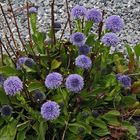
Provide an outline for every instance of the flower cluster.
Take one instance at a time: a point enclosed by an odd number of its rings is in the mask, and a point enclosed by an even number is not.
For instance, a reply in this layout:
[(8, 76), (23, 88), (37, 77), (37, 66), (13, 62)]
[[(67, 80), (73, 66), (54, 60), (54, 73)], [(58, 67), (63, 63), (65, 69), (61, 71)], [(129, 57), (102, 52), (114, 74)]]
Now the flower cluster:
[(37, 12), (37, 8), (36, 7), (32, 7), (30, 8), (29, 9), (29, 14), (36, 14)]
[(85, 55), (87, 55), (90, 51), (91, 49), (90, 48), (87, 44), (83, 44), (85, 45), (79, 47), (79, 53)]
[(116, 78), (118, 82), (122, 85), (122, 87), (126, 89), (126, 88), (130, 88), (131, 86), (131, 78), (126, 75), (121, 74), (117, 74), (117, 77)]
[(73, 45), (78, 46), (83, 46), (85, 43), (86, 42), (86, 38), (84, 34), (80, 32), (75, 32), (77, 33), (73, 33), (70, 38), (70, 41)]
[(84, 84), (84, 80), (83, 79), (80, 75), (76, 74), (72, 74), (68, 76), (66, 80), (66, 81), (65, 85), (66, 83), (66, 88), (70, 91), (74, 93), (76, 93), (80, 92), (83, 88)]
[(56, 102), (52, 101), (48, 101), (44, 103), (41, 108), (41, 114), (44, 119), (49, 120), (53, 120), (57, 118), (60, 114), (60, 107)]
[(102, 37), (101, 42), (107, 46), (108, 46), (112, 47), (110, 46), (114, 47), (117, 46), (118, 42), (119, 44), (119, 39), (115, 33), (107, 33)]
[(8, 116), (12, 114), (13, 108), (9, 105), (3, 105), (1, 109), (0, 110), (2, 116)]
[(8, 95), (12, 96), (19, 92), (21, 92), (23, 88), (23, 84), (21, 80), (16, 76), (11, 76), (7, 78), (4, 82), (3, 86), (6, 93)]
[(54, 73), (50, 73), (50, 74), (46, 76), (45, 83), (46, 87), (50, 89), (57, 89), (62, 83), (63, 79), (62, 75), (56, 72), (52, 72)]
[(85, 69), (89, 69), (91, 67), (92, 63), (91, 59), (88, 57), (84, 55), (79, 55), (75, 60), (75, 65), (78, 67)]
[(106, 28), (107, 29), (113, 32), (117, 32), (121, 31), (124, 25), (124, 23), (122, 19), (121, 20), (120, 16), (116, 15), (111, 15), (113, 16), (109, 16), (106, 20), (105, 24)]
[(71, 16), (75, 19), (77, 19), (81, 17), (86, 15), (86, 8), (84, 6), (76, 5), (71, 11)]
[(94, 21), (92, 22), (98, 23), (102, 21), (102, 15), (101, 11), (98, 10), (94, 8), (93, 8), (89, 10), (88, 11), (86, 15), (87, 20)]

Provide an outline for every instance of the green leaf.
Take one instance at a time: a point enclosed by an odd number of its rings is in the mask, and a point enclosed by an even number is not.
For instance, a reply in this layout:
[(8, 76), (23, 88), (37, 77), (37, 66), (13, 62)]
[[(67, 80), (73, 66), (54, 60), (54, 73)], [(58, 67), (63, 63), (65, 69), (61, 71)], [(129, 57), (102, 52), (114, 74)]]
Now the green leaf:
[(16, 140), (25, 140), (26, 136), (25, 137), (27, 130), (27, 129), (22, 130), (24, 131), (19, 131), (17, 134)]
[(84, 34), (87, 36), (93, 25), (93, 21), (86, 21), (84, 29)]
[(131, 47), (129, 45), (125, 45), (125, 46), (127, 50), (127, 52), (130, 58), (133, 54), (134, 54)]
[(111, 134), (110, 133), (108, 130), (109, 129), (96, 129), (92, 132), (95, 132), (93, 133), (101, 137)]
[(133, 106), (131, 105), (135, 104), (136, 100), (133, 96), (123, 96), (121, 101), (122, 103), (123, 104), (128, 107)]
[(27, 121), (25, 122), (24, 122), (20, 124), (17, 125), (17, 127), (18, 131), (22, 131), (31, 124), (29, 123), (31, 122)]
[(134, 48), (134, 50), (137, 58), (138, 57), (140, 56), (140, 44), (137, 44)]
[(76, 130), (81, 127), (85, 129), (84, 130), (87, 132), (85, 133), (91, 134), (92, 128), (88, 125), (82, 122), (78, 122), (74, 123), (69, 123), (68, 127), (69, 125), (69, 130), (73, 132), (74, 132), (76, 128)]
[(37, 15), (35, 14), (30, 14), (30, 21), (33, 33), (36, 33), (37, 28), (36, 27), (36, 23)]
[(103, 115), (102, 118), (107, 121), (108, 124), (112, 125), (116, 125), (116, 126), (120, 125), (120, 123), (118, 119), (119, 115), (120, 117), (120, 112), (116, 111), (117, 110), (113, 110), (111, 111), (110, 111)]
[(99, 118), (97, 119), (92, 123), (95, 125), (95, 126), (103, 129), (106, 129), (107, 127), (105, 122)]
[(9, 102), (8, 98), (6, 94), (2, 88), (1, 86), (0, 88), (0, 102), (1, 106), (3, 104), (9, 104)]
[(45, 87), (44, 86), (41, 82), (35, 81), (33, 82), (32, 82), (28, 85), (28, 89), (30, 93), (31, 92), (38, 89), (38, 90), (45, 91)]
[(6, 125), (4, 125), (4, 127), (0, 129), (0, 140), (15, 140), (16, 133), (17, 131), (16, 126), (18, 122), (16, 121), (18, 120), (14, 120), (10, 122)]
[(51, 70), (53, 70), (59, 68), (59, 67), (62, 63), (62, 62), (55, 59), (54, 59), (51, 64)]
[(6, 76), (19, 75), (19, 72), (14, 68), (7, 66), (3, 66), (1, 67), (0, 68), (0, 73), (6, 75)]

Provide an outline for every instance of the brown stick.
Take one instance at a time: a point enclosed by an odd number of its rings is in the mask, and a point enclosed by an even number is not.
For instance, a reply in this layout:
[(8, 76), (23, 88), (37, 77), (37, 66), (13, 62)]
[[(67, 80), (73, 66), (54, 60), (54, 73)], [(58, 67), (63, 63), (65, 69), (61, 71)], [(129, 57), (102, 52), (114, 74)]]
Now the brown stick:
[(54, 4), (55, 0), (52, 0), (51, 7), (51, 27), (52, 37), (54, 44), (56, 44), (56, 40), (54, 28), (54, 19), (55, 21), (54, 14)]
[(72, 34), (72, 30), (71, 23), (70, 14), (68, 4), (68, 0), (64, 1), (66, 2), (66, 6), (68, 19), (70, 31), (70, 34)]
[(5, 46), (0, 39), (0, 47), (3, 47), (6, 52), (11, 60), (16, 67), (16, 64), (12, 58), (12, 57), (8, 51)]
[(15, 15), (11, 4), (10, 0), (8, 0), (8, 2), (10, 6), (10, 7), (13, 17), (17, 31), (19, 39), (26, 53), (27, 54), (28, 54), (25, 46), (21, 37), (19, 29), (17, 23)]
[(3, 9), (2, 5), (0, 3), (0, 8), (2, 12), (4, 18), (6, 22), (8, 28), (10, 32), (10, 34), (12, 38), (14, 45), (17, 50), (18, 51), (19, 51), (18, 46), (17, 48), (16, 42), (14, 38), (14, 36), (12, 32), (9, 24)]
[(27, 9), (27, 17), (28, 27), (29, 41), (30, 47), (34, 55), (35, 56), (36, 56), (35, 51), (34, 53), (33, 46), (32, 39), (30, 26), (29, 13), (29, 6), (28, 2), (26, 3), (27, 7), (26, 5)]
[(4, 65), (3, 53), (2, 46), (0, 43), (0, 47), (1, 55), (2, 65)]
[(12, 46), (11, 45), (7, 35), (5, 33), (5, 37), (7, 41), (8, 45), (12, 51), (16, 58), (18, 58), (18, 57), (15, 52)]

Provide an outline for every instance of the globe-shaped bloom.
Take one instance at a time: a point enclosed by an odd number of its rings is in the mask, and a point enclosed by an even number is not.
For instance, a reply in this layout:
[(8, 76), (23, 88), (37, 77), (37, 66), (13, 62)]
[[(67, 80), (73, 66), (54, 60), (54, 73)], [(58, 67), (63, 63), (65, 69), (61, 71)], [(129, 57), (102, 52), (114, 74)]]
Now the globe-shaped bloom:
[(126, 75), (121, 74), (117, 74), (116, 78), (118, 82), (122, 85), (123, 88), (130, 88), (131, 86), (131, 78)]
[(105, 23), (106, 29), (107, 29), (113, 32), (118, 32), (122, 30), (124, 25), (123, 19), (119, 18), (121, 17), (117, 15), (111, 15), (113, 16), (109, 16), (106, 20)]
[(93, 8), (89, 10), (88, 11), (86, 15), (87, 20), (94, 21), (92, 22), (98, 23), (102, 21), (102, 15), (101, 11), (98, 10), (94, 8)]
[(82, 54), (87, 55), (90, 51), (90, 47), (88, 45), (84, 44), (84, 45), (79, 47), (79, 53)]
[(12, 114), (13, 108), (9, 105), (3, 105), (1, 109), (0, 110), (2, 116), (8, 116)]
[(35, 90), (33, 96), (35, 101), (39, 102), (44, 100), (45, 98), (45, 94), (43, 93), (39, 90)]
[(60, 114), (60, 107), (56, 102), (52, 101), (48, 101), (44, 103), (41, 108), (41, 113), (42, 117), (46, 120), (53, 120), (57, 118)]
[(68, 76), (66, 80), (66, 83), (65, 84), (67, 89), (72, 92), (75, 93), (76, 93), (80, 92), (83, 88), (84, 84), (84, 80), (83, 79), (80, 75), (76, 74), (72, 74)]
[(83, 46), (85, 43), (86, 42), (86, 38), (84, 34), (80, 32), (75, 32), (77, 33), (73, 33), (70, 38), (70, 41), (73, 45), (78, 46)]
[(77, 5), (71, 10), (71, 14), (72, 18), (77, 19), (81, 17), (86, 15), (86, 8), (83, 6)]
[(107, 46), (112, 46), (113, 47), (117, 46), (118, 42), (119, 44), (119, 39), (115, 33), (107, 33), (102, 37), (101, 42)]
[(34, 60), (31, 58), (27, 58), (24, 64), (29, 67), (31, 68), (36, 64)]
[(32, 13), (36, 14), (37, 12), (37, 8), (36, 7), (32, 7), (30, 8), (29, 9), (29, 14), (34, 14)]
[(45, 83), (46, 87), (50, 89), (57, 89), (62, 83), (63, 79), (62, 75), (56, 72), (52, 72), (54, 73), (50, 73), (50, 74), (46, 76)]
[(75, 64), (76, 66), (84, 69), (88, 69), (91, 68), (92, 64), (92, 63), (91, 59), (87, 56), (83, 55), (79, 55), (75, 60)]
[(11, 76), (7, 78), (4, 82), (3, 86), (6, 93), (8, 95), (12, 96), (19, 92), (21, 92), (23, 88), (23, 84), (21, 80), (16, 76)]
[(54, 21), (54, 28), (55, 32), (58, 32), (61, 28), (61, 22), (56, 21), (55, 23)]
[(17, 70), (21, 70), (23, 65), (25, 64), (25, 61), (29, 58), (27, 57), (20, 57), (17, 62), (16, 64)]

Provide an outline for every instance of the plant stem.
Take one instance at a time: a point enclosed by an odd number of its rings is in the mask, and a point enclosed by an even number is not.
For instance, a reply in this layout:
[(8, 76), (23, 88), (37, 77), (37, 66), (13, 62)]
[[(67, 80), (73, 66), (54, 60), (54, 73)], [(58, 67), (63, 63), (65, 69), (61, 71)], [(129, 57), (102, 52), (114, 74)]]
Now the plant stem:
[(16, 42), (14, 38), (14, 36), (12, 32), (9, 24), (3, 9), (2, 5), (0, 3), (0, 8), (2, 12), (4, 18), (6, 22), (8, 28), (10, 32), (10, 34), (12, 38), (14, 45), (17, 50), (18, 51), (19, 51), (18, 46), (17, 48)]
[(66, 125), (65, 126), (64, 133), (63, 131), (62, 139), (60, 140), (65, 140), (65, 137), (66, 131), (68, 127), (68, 122), (65, 122)]
[(16, 67), (16, 64), (12, 58), (12, 57), (8, 51), (5, 46), (1, 41), (0, 39), (0, 47), (3, 47), (6, 52), (11, 60)]
[(34, 55), (35, 57), (36, 55), (33, 49), (32, 39), (30, 26), (29, 13), (28, 15), (29, 11), (29, 6), (28, 2), (26, 3), (27, 7), (27, 15), (28, 27), (29, 41), (30, 47)]
[(28, 54), (28, 53), (22, 39), (20, 33), (17, 23), (15, 15), (11, 4), (10, 0), (8, 0), (8, 4), (9, 2), (10, 7), (13, 17), (17, 31), (19, 39), (21, 43), (24, 50), (25, 50), (26, 54)]
[(56, 44), (56, 41), (54, 27), (54, 19), (55, 21), (54, 14), (54, 4), (55, 0), (52, 0), (51, 7), (51, 27), (52, 37), (54, 45)]
[(0, 43), (0, 47), (1, 55), (2, 65), (4, 65), (3, 53), (2, 46)]
[(5, 37), (9, 46), (16, 58), (18, 58), (18, 57), (10, 43), (10, 42), (7, 35), (5, 33)]
[(66, 4), (67, 13), (69, 25), (70, 31), (70, 36), (72, 34), (72, 30), (71, 23), (70, 14), (68, 4), (68, 0), (65, 0)]

